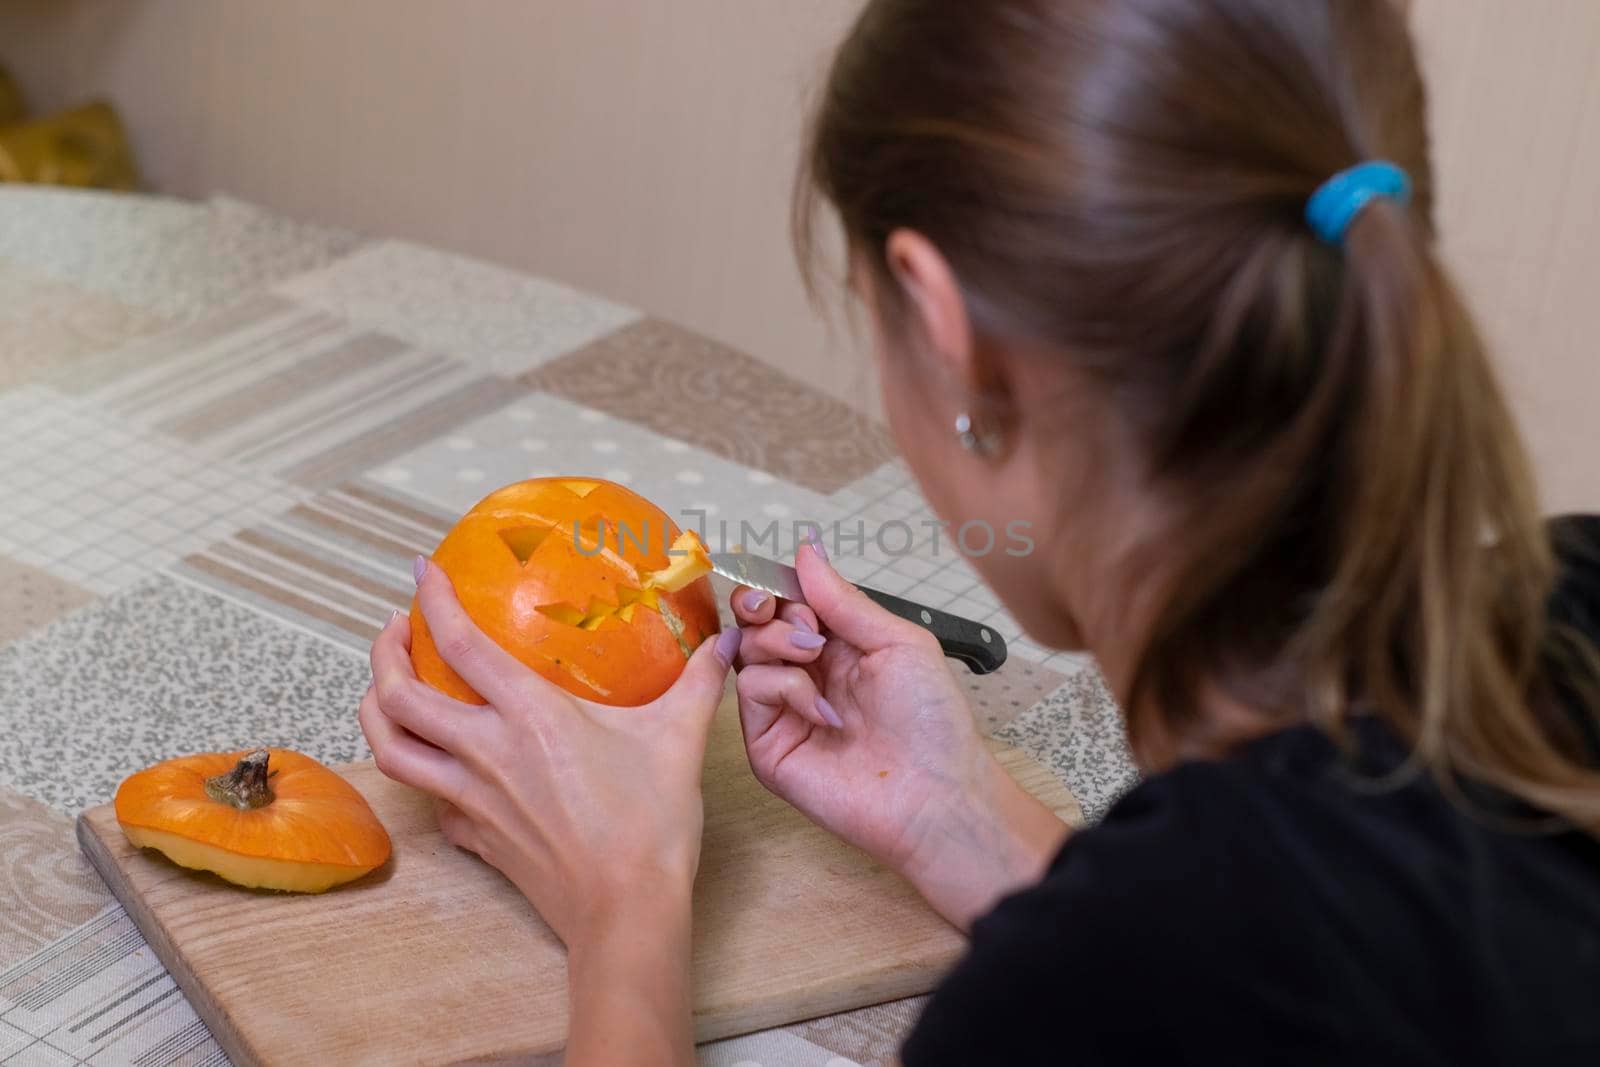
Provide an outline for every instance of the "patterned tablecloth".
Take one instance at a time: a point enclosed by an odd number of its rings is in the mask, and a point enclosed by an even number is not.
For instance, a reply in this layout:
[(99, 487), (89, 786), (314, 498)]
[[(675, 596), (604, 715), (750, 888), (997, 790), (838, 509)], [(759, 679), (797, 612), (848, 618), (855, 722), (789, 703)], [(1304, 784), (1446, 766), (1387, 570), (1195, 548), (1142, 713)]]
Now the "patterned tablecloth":
[[(364, 650), (389, 611), (409, 601), (410, 561), (490, 488), (539, 473), (594, 474), (622, 481), (665, 506), (764, 531), (775, 521), (788, 551), (795, 519), (867, 525), (867, 543), (838, 560), (848, 577), (985, 620), (1011, 639), (1012, 662), (986, 679), (960, 673), (984, 728), (1028, 749), (1063, 777), (1093, 819), (1132, 778), (1116, 710), (1091, 665), (1028, 643), (946, 540), (935, 545), (926, 507), (880, 424), (738, 352), (604, 298), (428, 248), (297, 223), (232, 199), (201, 202), (0, 188), (0, 1064), (220, 1064), (226, 1058), (74, 844), (72, 816), (109, 798), (126, 773), (177, 753), (271, 741), (334, 763), (368, 756), (353, 710), (369, 679)], [(704, 1046), (703, 1064), (807, 1067), (886, 1063), (921, 1003), (906, 1001)], [(909, 552), (895, 519), (917, 535)]]

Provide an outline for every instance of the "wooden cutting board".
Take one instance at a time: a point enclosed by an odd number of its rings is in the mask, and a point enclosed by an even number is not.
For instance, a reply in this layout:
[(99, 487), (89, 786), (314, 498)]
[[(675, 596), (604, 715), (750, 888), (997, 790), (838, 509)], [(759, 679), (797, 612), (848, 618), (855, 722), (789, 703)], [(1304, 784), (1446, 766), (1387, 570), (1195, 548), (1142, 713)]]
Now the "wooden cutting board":
[[(235, 1064), (430, 1064), (527, 1062), (558, 1055), (565, 1041), (567, 1006), (564, 950), (522, 896), (493, 869), (442, 840), (427, 797), (382, 777), (369, 761), (339, 769), (369, 800), (394, 840), (391, 863), (364, 879), (318, 897), (244, 891), (129, 846), (108, 804), (83, 813), (77, 825), (82, 847)], [(706, 834), (695, 899), (694, 999), (698, 1040), (730, 1036), (929, 991), (962, 949), (962, 937), (927, 908), (908, 884), (814, 826), (755, 781), (747, 765), (731, 695), (719, 711), (705, 770)], [(1019, 782), (1073, 823), (1081, 819), (1077, 803), (1054, 777), (1023, 753), (994, 744), (1000, 760)]]

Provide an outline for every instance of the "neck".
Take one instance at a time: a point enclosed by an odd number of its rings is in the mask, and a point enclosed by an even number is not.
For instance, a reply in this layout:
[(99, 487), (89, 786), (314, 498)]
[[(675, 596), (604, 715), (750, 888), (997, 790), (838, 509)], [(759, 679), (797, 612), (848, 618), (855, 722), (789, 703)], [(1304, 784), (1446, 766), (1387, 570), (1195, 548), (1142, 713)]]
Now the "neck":
[[(1087, 553), (1076, 555), (1077, 565), (1057, 580), (1058, 596), (1063, 604), (1083, 604), (1072, 612), (1085, 649), (1094, 656), (1118, 705), (1127, 712), (1143, 651), (1163, 607), (1165, 578), (1156, 555), (1142, 546), (1171, 542), (1167, 535), (1154, 535), (1155, 523), (1120, 522), (1118, 528), (1127, 532), (1120, 546), (1113, 540), (1100, 541), (1118, 548), (1094, 560)], [(1242, 743), (1285, 726), (1284, 717), (1258, 701), (1240, 695), (1240, 687), (1226, 684), (1221, 678), (1210, 676), (1199, 679), (1191, 691), (1177, 697), (1186, 705), (1181, 708), (1163, 708), (1148, 694), (1131, 720), (1130, 745), (1141, 771), (1155, 774), (1183, 762), (1220, 758)], [(1071, 590), (1087, 591), (1075, 599)]]

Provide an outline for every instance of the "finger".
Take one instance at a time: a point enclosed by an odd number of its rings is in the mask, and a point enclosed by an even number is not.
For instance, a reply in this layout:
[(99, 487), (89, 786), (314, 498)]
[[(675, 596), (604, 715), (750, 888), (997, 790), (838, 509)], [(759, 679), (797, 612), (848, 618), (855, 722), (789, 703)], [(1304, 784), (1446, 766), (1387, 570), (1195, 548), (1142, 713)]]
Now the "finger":
[[(785, 669), (766, 665), (755, 665), (743, 668), (736, 676), (735, 687), (741, 726), (748, 748), (766, 737), (776, 724), (784, 719), (785, 709), (781, 698), (774, 699), (769, 696), (772, 683), (761, 677), (766, 671)], [(799, 722), (809, 733), (809, 723), (805, 720), (790, 720)]]
[(669, 720), (693, 728), (698, 735), (702, 746), (722, 697), (728, 672), (741, 639), (741, 630), (731, 628), (715, 638), (708, 638), (692, 655), (677, 681), (656, 703), (670, 712)]
[(397, 635), (396, 639), (408, 654), (411, 649), (411, 643), (412, 637), (410, 616), (404, 610), (397, 610), (392, 613), (384, 629), (394, 629)]
[(358, 719), (379, 770), (389, 778), (435, 796), (451, 800), (460, 796), (466, 777), (464, 769), (451, 755), (420, 740), (382, 712), (375, 691), (369, 691), (362, 700), (358, 712)]
[(920, 627), (901, 619), (875, 603), (838, 573), (828, 560), (819, 540), (804, 542), (796, 552), (796, 567), (807, 604), (811, 607), (824, 630), (867, 652), (905, 643), (924, 633)]
[(738, 622), (743, 625), (760, 625), (773, 620), (776, 611), (777, 599), (771, 593), (746, 586), (738, 586), (730, 596), (730, 605)]
[(407, 730), (435, 746), (454, 752), (459, 750), (483, 720), (484, 708), (455, 701), (418, 679), (403, 639), (409, 628), (402, 615), (391, 618), (374, 642), (370, 656), (375, 690), (379, 707), (386, 716)]
[(541, 695), (566, 699), (564, 692), (513, 657), (479, 629), (459, 602), (449, 578), (436, 564), (419, 556), (416, 562), (418, 600), (439, 655), (473, 689), (494, 705), (526, 700), (530, 689)]
[(836, 710), (820, 695), (813, 680), (805, 670), (799, 667), (765, 664), (748, 667), (738, 675), (737, 684), (742, 724), (746, 727), (746, 737), (762, 735), (785, 710), (793, 712), (816, 726), (829, 729), (840, 729), (844, 725)]
[(779, 602), (778, 618), (805, 632), (820, 633), (821, 629), (818, 618), (814, 610), (807, 605), (785, 600)]
[[(740, 648), (741, 665), (750, 665), (777, 662), (803, 664), (815, 662), (826, 645), (826, 640), (803, 616), (794, 615), (795, 622), (780, 618), (763, 625), (746, 629)], [(786, 605), (793, 610), (805, 611), (793, 605)]]
[(457, 847), (478, 854), (481, 849), (476, 828), (471, 819), (459, 808), (447, 801), (435, 800), (435, 811), (438, 823), (442, 834), (448, 842)]
[(376, 687), (380, 661), (380, 648), (391, 649), (397, 644), (402, 650), (401, 654), (406, 662), (406, 669), (413, 677), (415, 673), (410, 657), (411, 639), (411, 625), (409, 616), (403, 610), (395, 610), (381, 628), (369, 651), (369, 665), (371, 672), (370, 691)]

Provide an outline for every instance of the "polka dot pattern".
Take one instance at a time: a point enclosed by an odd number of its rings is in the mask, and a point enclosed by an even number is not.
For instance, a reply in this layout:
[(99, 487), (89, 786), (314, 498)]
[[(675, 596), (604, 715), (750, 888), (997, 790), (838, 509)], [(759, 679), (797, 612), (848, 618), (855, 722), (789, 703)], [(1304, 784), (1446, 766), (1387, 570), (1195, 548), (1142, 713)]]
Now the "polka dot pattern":
[(371, 326), (420, 348), (447, 353), (501, 375), (516, 375), (578, 349), (638, 318), (633, 310), (589, 294), (483, 262), (392, 239), (373, 244), (321, 270), (306, 272), (281, 284), (276, 291), (304, 305), (318, 308), (355, 323)]
[[(679, 439), (674, 439), (547, 394), (520, 397), (506, 408), (457, 427), (448, 434), (400, 456), (371, 472), (375, 481), (403, 489), (450, 512), (465, 511), (491, 489), (535, 476), (598, 476), (630, 487), (663, 507), (681, 526), (700, 528), (715, 550), (744, 544), (748, 549), (786, 558), (794, 550), (796, 522), (812, 522), (828, 527), (842, 512), (825, 497), (761, 471), (745, 468)], [(690, 512), (705, 512), (704, 520)]]

